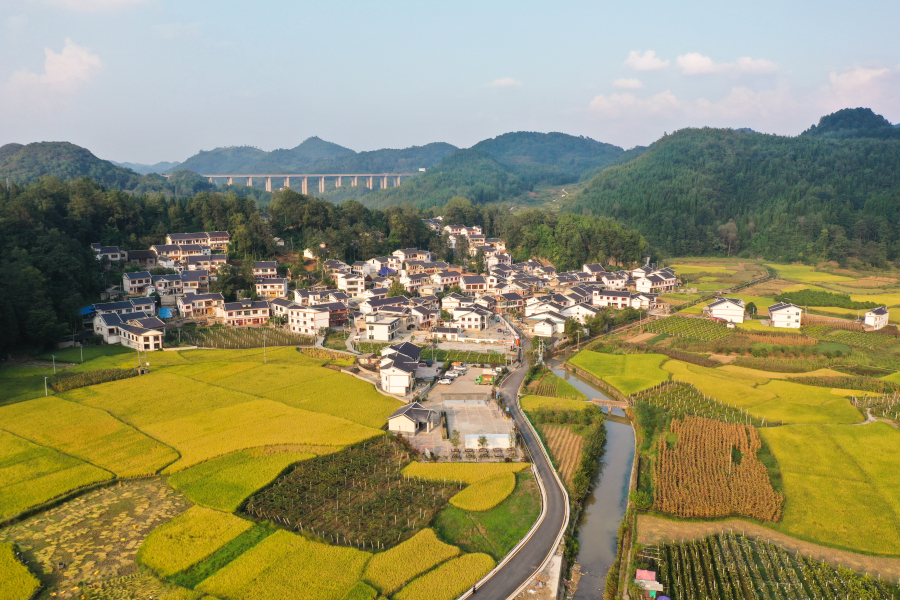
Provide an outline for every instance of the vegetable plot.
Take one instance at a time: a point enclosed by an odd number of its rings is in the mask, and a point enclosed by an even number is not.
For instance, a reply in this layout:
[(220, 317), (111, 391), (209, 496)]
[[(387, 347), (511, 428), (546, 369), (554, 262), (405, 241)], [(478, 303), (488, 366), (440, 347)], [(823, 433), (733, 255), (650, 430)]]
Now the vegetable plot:
[(646, 331), (708, 341), (714, 341), (728, 336), (731, 332), (724, 324), (704, 319), (673, 315), (650, 323), (644, 327)]

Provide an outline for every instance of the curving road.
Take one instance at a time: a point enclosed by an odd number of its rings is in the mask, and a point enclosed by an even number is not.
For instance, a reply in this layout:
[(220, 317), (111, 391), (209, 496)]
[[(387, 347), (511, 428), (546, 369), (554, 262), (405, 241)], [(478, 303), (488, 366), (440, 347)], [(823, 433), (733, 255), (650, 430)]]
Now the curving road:
[[(563, 531), (569, 522), (568, 498), (544, 452), (541, 444), (522, 413), (516, 399), (517, 392), (527, 373), (526, 366), (521, 366), (505, 380), (500, 389), (532, 458), (545, 492), (544, 509), (540, 523), (529, 539), (504, 563), (480, 583), (474, 597), (492, 600), (505, 600), (513, 596), (532, 580), (547, 558), (555, 552)], [(524, 343), (522, 350), (523, 354), (531, 346), (525, 337), (520, 336)], [(473, 597), (471, 590), (460, 598)]]

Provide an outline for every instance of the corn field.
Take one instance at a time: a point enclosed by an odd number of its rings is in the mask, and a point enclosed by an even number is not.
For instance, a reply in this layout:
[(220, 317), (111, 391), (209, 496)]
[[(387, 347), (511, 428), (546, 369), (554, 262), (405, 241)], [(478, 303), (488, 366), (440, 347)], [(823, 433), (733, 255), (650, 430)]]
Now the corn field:
[(738, 514), (766, 521), (776, 521), (780, 518), (784, 497), (773, 489), (766, 467), (756, 456), (762, 445), (758, 432), (754, 427), (741, 424), (729, 424), (698, 417), (687, 417), (683, 420), (673, 419), (669, 429), (677, 438), (673, 445), (668, 436), (661, 436), (658, 445), (658, 454), (654, 469), (654, 508), (684, 518), (707, 518)]
[(837, 329), (856, 332), (863, 332), (865, 328), (859, 323), (844, 319), (840, 319), (815, 315), (803, 314), (801, 320), (802, 326), (826, 326), (832, 329)]
[(874, 416), (890, 419), (896, 423), (900, 424), (900, 392), (895, 392), (889, 395), (879, 396), (875, 396), (851, 397), (851, 403), (858, 408)]
[(744, 410), (725, 404), (710, 396), (705, 395), (692, 385), (674, 380), (668, 382), (664, 382), (650, 389), (629, 397), (629, 404), (643, 403), (660, 408), (680, 419), (690, 416), (702, 417), (713, 420), (757, 426), (761, 426), (765, 424)]
[(828, 564), (785, 549), (777, 544), (732, 533), (725, 533), (703, 539), (645, 547), (641, 557), (655, 565), (660, 583), (665, 587), (665, 594), (674, 600), (887, 600), (900, 598), (900, 589), (887, 581)]

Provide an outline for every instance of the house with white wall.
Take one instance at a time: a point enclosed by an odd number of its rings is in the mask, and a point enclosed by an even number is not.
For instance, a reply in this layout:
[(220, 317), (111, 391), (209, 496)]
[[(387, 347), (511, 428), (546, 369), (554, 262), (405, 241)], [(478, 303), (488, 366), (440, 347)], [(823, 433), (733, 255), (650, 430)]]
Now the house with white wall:
[(889, 321), (889, 310), (884, 306), (867, 311), (864, 316), (864, 324), (874, 330), (880, 329), (886, 326)]
[(771, 323), (773, 327), (798, 329), (801, 327), (802, 315), (802, 311), (801, 307), (788, 303), (779, 303), (768, 307)]
[(743, 300), (734, 298), (719, 297), (707, 305), (703, 310), (704, 314), (709, 317), (716, 320), (721, 320), (726, 322), (740, 324), (744, 322), (745, 304)]

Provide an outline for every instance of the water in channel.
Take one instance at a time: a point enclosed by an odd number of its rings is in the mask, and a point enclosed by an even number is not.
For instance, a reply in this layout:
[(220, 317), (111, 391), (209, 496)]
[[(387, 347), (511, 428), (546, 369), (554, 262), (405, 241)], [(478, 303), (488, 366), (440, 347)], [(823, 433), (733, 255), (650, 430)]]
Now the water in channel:
[[(573, 600), (592, 600), (603, 597), (606, 574), (616, 558), (618, 528), (625, 514), (628, 489), (634, 458), (634, 431), (621, 409), (613, 409), (613, 415), (621, 418), (607, 421), (607, 446), (593, 490), (586, 499), (578, 530), (579, 548), (577, 559), (584, 574)], [(608, 399), (603, 393), (592, 385), (559, 367), (553, 366), (552, 371), (591, 398)]]

